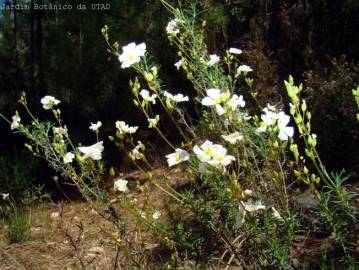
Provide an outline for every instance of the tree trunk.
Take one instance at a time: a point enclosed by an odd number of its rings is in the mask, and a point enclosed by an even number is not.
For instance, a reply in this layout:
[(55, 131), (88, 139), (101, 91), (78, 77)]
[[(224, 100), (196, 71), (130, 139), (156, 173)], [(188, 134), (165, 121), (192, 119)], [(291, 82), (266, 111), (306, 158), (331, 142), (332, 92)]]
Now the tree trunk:
[(34, 19), (35, 21), (34, 14), (34, 0), (31, 0), (30, 20), (30, 92), (33, 96), (34, 92), (35, 86), (35, 73), (34, 75), (35, 69), (34, 71), (35, 66), (33, 65), (35, 65), (34, 60), (35, 62), (35, 49), (34, 45), (35, 29), (35, 24)]
[[(18, 94), (20, 90), (20, 82), (22, 81), (20, 77), (20, 53), (19, 44), (18, 40), (19, 40), (18, 21), (17, 12), (16, 8), (13, 9), (14, 25), (14, 38), (15, 58), (15, 90)], [(16, 6), (17, 2), (18, 1), (14, 0), (13, 3), (14, 6)]]
[[(45, 93), (44, 92), (44, 79), (43, 58), (43, 29), (42, 25), (43, 15), (42, 11), (39, 9), (36, 14), (37, 20), (37, 33), (36, 38), (38, 67), (38, 92), (42, 97)], [(37, 4), (42, 5), (43, 4), (43, 0), (39, 0)]]
[(272, 51), (277, 51), (280, 45), (281, 25), (281, 12), (282, 0), (272, 0), (272, 4), (271, 19), (269, 27), (269, 41), (270, 47)]

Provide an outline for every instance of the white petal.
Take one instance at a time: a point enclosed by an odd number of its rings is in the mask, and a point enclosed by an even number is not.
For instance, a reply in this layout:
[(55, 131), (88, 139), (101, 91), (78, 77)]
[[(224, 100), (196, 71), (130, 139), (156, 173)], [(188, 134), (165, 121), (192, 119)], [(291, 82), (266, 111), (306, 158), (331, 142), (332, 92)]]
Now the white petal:
[(208, 96), (214, 100), (220, 98), (221, 91), (218, 89), (214, 88), (210, 88), (209, 90), (208, 88), (206, 92)]
[(213, 99), (209, 97), (206, 97), (202, 99), (201, 104), (205, 106), (210, 106), (215, 105), (215, 103)]
[(222, 106), (217, 104), (216, 107), (216, 111), (218, 115), (222, 115), (226, 112), (225, 111)]

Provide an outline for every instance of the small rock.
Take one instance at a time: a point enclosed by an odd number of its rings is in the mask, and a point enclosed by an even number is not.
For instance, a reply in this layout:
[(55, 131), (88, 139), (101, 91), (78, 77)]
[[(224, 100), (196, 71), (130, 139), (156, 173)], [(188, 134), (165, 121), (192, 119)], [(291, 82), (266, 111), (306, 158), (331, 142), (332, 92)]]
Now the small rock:
[(297, 201), (299, 207), (305, 209), (312, 209), (316, 207), (317, 203), (317, 199), (315, 195), (308, 190), (306, 190), (306, 191), (296, 197), (296, 201)]

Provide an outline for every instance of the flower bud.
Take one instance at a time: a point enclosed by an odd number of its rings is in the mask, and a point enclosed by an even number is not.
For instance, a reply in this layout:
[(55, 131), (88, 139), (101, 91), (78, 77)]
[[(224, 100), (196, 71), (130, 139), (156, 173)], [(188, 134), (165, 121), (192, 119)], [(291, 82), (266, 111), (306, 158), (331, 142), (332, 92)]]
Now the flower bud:
[(154, 77), (155, 75), (155, 78), (158, 74), (158, 70), (156, 66), (152, 67), (151, 70)]
[(114, 167), (112, 167), (109, 169), (109, 173), (110, 177), (114, 177), (115, 175), (115, 171)]
[(150, 73), (145, 72), (144, 75), (144, 79), (145, 77), (146, 81), (151, 82), (153, 79), (154, 78), (152, 74)]
[(79, 164), (83, 164), (85, 160), (84, 159), (82, 156), (78, 155), (76, 155), (76, 159)]
[(301, 108), (303, 112), (305, 112), (307, 108), (307, 106), (305, 100), (303, 100), (302, 103)]
[(32, 146), (26, 143), (25, 142), (25, 147), (31, 152), (33, 152), (33, 150)]

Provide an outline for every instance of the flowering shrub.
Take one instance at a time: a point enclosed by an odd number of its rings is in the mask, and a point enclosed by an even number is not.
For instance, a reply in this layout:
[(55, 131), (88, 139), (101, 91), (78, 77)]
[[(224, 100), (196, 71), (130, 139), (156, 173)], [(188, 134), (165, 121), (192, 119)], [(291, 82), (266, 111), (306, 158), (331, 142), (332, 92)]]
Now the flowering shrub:
[[(117, 192), (116, 198), (110, 200), (108, 194), (98, 186), (98, 182), (105, 169), (102, 162), (103, 142), (98, 140), (101, 123), (91, 124), (90, 129), (95, 131), (97, 142), (90, 146), (74, 146), (68, 132), (60, 117), (59, 101), (49, 95), (41, 100), (44, 109), (53, 111), (56, 123), (42, 122), (32, 116), (27, 106), (25, 95), (19, 100), (32, 117), (32, 122), (29, 126), (21, 122), (19, 113), (9, 122), (15, 131), (26, 136), (32, 143), (26, 146), (36, 155), (42, 156), (65, 177), (72, 180), (87, 200), (94, 205), (100, 215), (114, 223), (120, 241), (114, 242), (118, 249), (127, 248), (134, 251), (127, 253), (126, 259), (136, 265), (155, 264), (148, 258), (128, 255), (143, 250), (143, 245), (134, 246), (135, 240), (126, 229), (126, 225), (117, 210), (118, 206), (132, 213), (143, 226), (154, 233), (171, 253), (171, 259), (161, 262), (169, 268), (177, 268), (187, 260), (193, 260), (205, 269), (233, 265), (250, 269), (262, 268), (287, 269), (298, 267), (299, 261), (307, 255), (293, 252), (297, 235), (308, 236), (311, 232), (311, 227), (305, 219), (321, 219), (325, 227), (324, 233), (333, 240), (333, 244), (349, 264), (353, 257), (353, 241), (351, 231), (355, 217), (352, 202), (354, 194), (345, 191), (342, 186), (345, 179), (341, 174), (331, 175), (327, 172), (316, 150), (317, 138), (311, 127), (311, 115), (305, 101), (301, 99), (302, 85), (296, 86), (291, 76), (285, 84), (291, 103), (287, 108), (291, 115), (271, 104), (260, 105), (261, 115), (251, 115), (241, 92), (244, 86), (251, 88), (253, 81), (251, 74), (256, 71), (241, 61), (242, 49), (230, 48), (222, 54), (209, 54), (202, 34), (206, 23), (200, 24), (196, 19), (196, 11), (175, 9), (166, 2), (161, 1), (174, 17), (167, 25), (166, 30), (170, 42), (177, 48), (180, 59), (175, 64), (193, 84), (195, 92), (194, 102), (198, 113), (198, 124), (194, 124), (185, 109), (190, 97), (166, 89), (160, 78), (160, 67), (150, 59), (144, 43), (138, 45), (131, 43), (120, 49), (118, 43), (111, 45), (107, 27), (102, 28), (102, 32), (111, 52), (118, 58), (122, 68), (132, 68), (136, 73), (135, 78), (130, 80), (134, 103), (148, 121), (148, 125), (171, 150), (164, 158), (168, 167), (177, 167), (184, 172), (190, 183), (181, 191), (170, 185), (168, 177), (164, 175), (159, 179), (153, 178), (151, 162), (146, 153), (148, 143), (139, 141), (135, 145), (135, 137), (139, 127), (130, 125), (120, 120), (115, 123), (116, 134), (109, 139), (122, 150), (148, 178), (151, 184), (169, 196), (174, 208), (166, 215), (150, 206), (152, 202), (148, 202), (140, 209), (128, 195), (137, 190), (145, 192), (139, 183), (131, 183), (129, 179), (115, 178), (113, 189)], [(314, 194), (319, 206), (313, 213), (303, 213), (295, 204), (296, 187), (306, 187)], [(155, 112), (162, 108), (178, 131), (178, 138), (174, 142), (163, 129), (163, 117)], [(295, 136), (304, 144), (303, 149), (298, 146)]]

